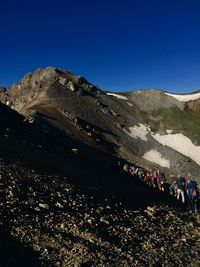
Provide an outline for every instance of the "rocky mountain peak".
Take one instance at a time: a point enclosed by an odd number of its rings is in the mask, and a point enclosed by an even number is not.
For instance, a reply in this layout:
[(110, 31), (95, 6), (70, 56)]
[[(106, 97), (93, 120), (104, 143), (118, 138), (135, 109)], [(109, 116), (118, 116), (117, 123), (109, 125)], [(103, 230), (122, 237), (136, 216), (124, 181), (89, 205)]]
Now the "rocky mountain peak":
[[(66, 87), (67, 87), (73, 91), (73, 90), (77, 89), (78, 85), (84, 89), (94, 89), (95, 86), (88, 82), (85, 78), (81, 76), (77, 76), (67, 71), (62, 70), (52, 67), (45, 67), (47, 68), (42, 68), (37, 70), (33, 73), (29, 73), (24, 76), (22, 80), (18, 83), (13, 85), (9, 90), (9, 92), (11, 91), (12, 92), (17, 89), (25, 88), (26, 87), (34, 89), (37, 87), (41, 86), (45, 83), (53, 83), (56, 81), (62, 85)], [(71, 88), (74, 86), (74, 89)]]
[[(76, 92), (81, 95), (86, 94), (92, 95), (94, 96), (101, 92), (97, 87), (88, 82), (85, 78), (81, 76), (77, 76), (69, 72), (52, 67), (48, 67), (46, 68), (38, 69), (33, 73), (29, 73), (24, 76), (21, 81), (17, 83), (12, 85), (7, 92), (7, 96), (12, 104), (12, 107), (22, 113), (25, 107), (34, 105), (40, 102), (45, 99), (47, 101), (51, 98), (58, 99), (63, 98), (63, 94), (66, 96), (67, 91)], [(0, 97), (0, 100), (5, 104), (5, 97)]]
[(12, 91), (26, 87), (28, 87), (35, 88), (38, 84), (46, 81), (50, 79), (54, 79), (56, 75), (55, 68), (51, 67), (49, 67), (42, 69), (38, 69), (33, 73), (29, 73), (25, 75), (22, 79), (22, 80), (15, 84), (11, 86), (9, 90), (12, 92)]

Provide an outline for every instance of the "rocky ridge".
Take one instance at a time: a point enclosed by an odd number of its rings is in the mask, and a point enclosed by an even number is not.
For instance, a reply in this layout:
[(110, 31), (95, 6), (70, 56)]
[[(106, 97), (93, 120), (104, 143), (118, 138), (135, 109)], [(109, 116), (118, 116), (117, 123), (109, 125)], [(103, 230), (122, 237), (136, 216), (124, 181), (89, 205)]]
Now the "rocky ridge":
[(149, 111), (161, 108), (168, 108), (176, 106), (177, 107), (181, 110), (185, 109), (184, 108), (184, 103), (179, 101), (175, 99), (170, 96), (166, 95), (164, 91), (156, 90), (141, 90), (143, 91), (138, 91), (129, 93), (127, 94), (131, 97), (130, 98), (140, 109), (145, 111)]

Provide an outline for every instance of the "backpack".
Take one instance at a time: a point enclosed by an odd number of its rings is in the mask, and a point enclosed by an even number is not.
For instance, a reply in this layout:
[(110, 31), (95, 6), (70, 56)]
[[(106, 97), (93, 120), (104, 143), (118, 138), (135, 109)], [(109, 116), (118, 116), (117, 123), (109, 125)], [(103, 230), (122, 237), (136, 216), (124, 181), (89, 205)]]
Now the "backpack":
[(192, 192), (192, 196), (193, 198), (197, 197), (198, 193), (198, 187), (196, 182), (194, 181), (190, 181), (190, 187)]
[(198, 197), (198, 186), (196, 182), (194, 181), (190, 181), (187, 186), (186, 189), (188, 197), (190, 200), (195, 199)]
[(129, 171), (129, 167), (128, 164), (124, 164), (123, 169), (126, 173), (127, 172)]

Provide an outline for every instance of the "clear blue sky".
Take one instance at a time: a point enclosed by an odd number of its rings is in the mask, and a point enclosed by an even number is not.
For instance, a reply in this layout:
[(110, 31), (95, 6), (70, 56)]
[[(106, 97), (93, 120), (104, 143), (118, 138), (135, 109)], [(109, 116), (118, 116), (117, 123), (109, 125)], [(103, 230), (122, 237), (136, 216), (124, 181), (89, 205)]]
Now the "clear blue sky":
[(9, 86), (13, 83), (19, 81), (25, 73), (33, 71), (38, 68), (46, 66), (53, 66), (64, 69), (85, 77), (94, 84), (98, 84), (100, 88), (115, 91), (135, 90), (141, 88), (161, 88), (173, 92), (189, 92), (200, 88), (200, 0), (195, 0), (50, 0), (0, 0), (0, 85)]

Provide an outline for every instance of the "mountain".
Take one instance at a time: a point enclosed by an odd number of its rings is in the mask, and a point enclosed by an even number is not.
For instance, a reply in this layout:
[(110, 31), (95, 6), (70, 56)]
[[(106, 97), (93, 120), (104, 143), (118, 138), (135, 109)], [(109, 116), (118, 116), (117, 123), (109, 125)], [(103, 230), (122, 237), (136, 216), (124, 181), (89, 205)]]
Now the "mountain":
[(118, 93), (106, 92), (91, 84), (84, 78), (52, 67), (48, 67), (27, 75), (19, 82), (7, 89), (1, 87), (0, 100), (0, 231), (0, 262), (2, 266), (53, 266), (73, 267), (128, 266), (187, 266), (194, 267), (200, 265), (199, 242), (200, 235), (199, 221), (194, 214), (188, 211), (174, 198), (164, 193), (158, 192), (120, 171), (116, 165), (119, 159), (123, 162), (134, 162), (144, 167), (158, 167), (167, 175), (173, 172), (198, 179), (199, 167), (198, 157), (199, 141), (199, 113), (198, 106), (199, 92), (187, 95), (177, 95), (157, 90), (147, 90)]
[(47, 121), (52, 125), (63, 131), (74, 140), (78, 140), (92, 147), (108, 153), (112, 155), (119, 156), (133, 162), (133, 160), (146, 167), (151, 167), (156, 164), (167, 173), (181, 174), (193, 178), (199, 179), (198, 175), (200, 171), (199, 148), (200, 141), (199, 106), (200, 93), (196, 92), (188, 95), (177, 95), (158, 90), (147, 90), (119, 93), (113, 93), (105, 92), (88, 82), (85, 78), (76, 76), (74, 74), (51, 67), (37, 70), (34, 74), (27, 74), (21, 81), (2, 93), (0, 100), (4, 103), (8, 102), (11, 107), (19, 113), (36, 121), (36, 117)]

